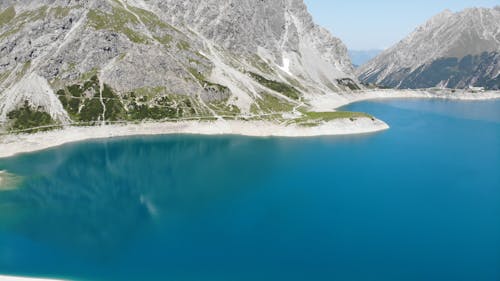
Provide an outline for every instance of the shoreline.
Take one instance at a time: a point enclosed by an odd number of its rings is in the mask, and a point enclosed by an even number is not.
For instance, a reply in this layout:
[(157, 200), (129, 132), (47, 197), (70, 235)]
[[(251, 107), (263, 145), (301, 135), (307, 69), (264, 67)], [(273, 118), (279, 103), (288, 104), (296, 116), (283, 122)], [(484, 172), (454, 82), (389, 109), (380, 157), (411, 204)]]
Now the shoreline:
[(58, 146), (69, 143), (95, 139), (104, 139), (117, 137), (136, 136), (182, 134), (199, 135), (238, 135), (254, 137), (308, 137), (344, 135), (372, 133), (389, 129), (388, 125), (381, 120), (368, 118), (358, 118), (353, 121), (349, 119), (338, 119), (313, 127), (303, 127), (295, 125), (282, 125), (268, 121), (194, 121), (165, 122), (161, 123), (147, 122), (136, 124), (95, 126), (87, 127), (69, 127), (62, 129), (31, 134), (14, 134), (0, 137), (0, 158), (10, 157), (22, 153), (32, 152)]
[(372, 100), (408, 99), (432, 99), (456, 101), (484, 101), (500, 99), (500, 90), (496, 91), (489, 91), (474, 93), (464, 90), (460, 90), (453, 92), (450, 90), (406, 90), (384, 89), (378, 90), (366, 90), (343, 93), (339, 94), (340, 98), (337, 96), (326, 95), (318, 97), (311, 102), (314, 111), (326, 111), (339, 108), (353, 103)]
[[(339, 119), (330, 121), (314, 127), (306, 127), (294, 125), (283, 125), (269, 121), (234, 121), (229, 120), (207, 121), (148, 122), (133, 124), (93, 126), (89, 127), (67, 127), (62, 129), (31, 134), (10, 134), (0, 137), (0, 158), (11, 157), (21, 153), (27, 153), (46, 149), (69, 143), (95, 139), (103, 139), (116, 137), (158, 135), (184, 134), (199, 135), (238, 135), (256, 137), (311, 137), (373, 133), (390, 129), (383, 120), (366, 118), (358, 118), (353, 121), (349, 119)], [(436, 99), (462, 101), (475, 101), (500, 99), (500, 91), (493, 91), (476, 93), (443, 91), (433, 92), (429, 90), (366, 90), (318, 97), (311, 103), (313, 111), (332, 111), (340, 107), (357, 102), (371, 100), (396, 99)]]
[(65, 281), (62, 279), (54, 279), (38, 278), (26, 277), (8, 276), (4, 275), (0, 275), (0, 281)]

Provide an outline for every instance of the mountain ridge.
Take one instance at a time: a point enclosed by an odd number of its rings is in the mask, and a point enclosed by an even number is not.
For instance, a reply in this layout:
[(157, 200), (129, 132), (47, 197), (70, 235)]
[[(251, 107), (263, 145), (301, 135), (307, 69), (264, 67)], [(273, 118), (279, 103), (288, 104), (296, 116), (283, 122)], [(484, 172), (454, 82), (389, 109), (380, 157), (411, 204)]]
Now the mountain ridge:
[(390, 87), (409, 88), (422, 88), (438, 86), (454, 88), (465, 88), (469, 86), (482, 86), (493, 89), (498, 89), (498, 75), (500, 68), (500, 9), (496, 8), (470, 8), (456, 13), (446, 10), (434, 16), (401, 41), (358, 69), (357, 73), (361, 81)]

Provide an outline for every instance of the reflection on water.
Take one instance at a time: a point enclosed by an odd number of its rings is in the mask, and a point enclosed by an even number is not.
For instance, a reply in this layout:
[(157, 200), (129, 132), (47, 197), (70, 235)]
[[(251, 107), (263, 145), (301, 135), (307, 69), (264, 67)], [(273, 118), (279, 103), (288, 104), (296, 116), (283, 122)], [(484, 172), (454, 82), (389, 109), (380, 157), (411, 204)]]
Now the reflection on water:
[[(205, 204), (212, 202), (221, 194), (242, 192), (246, 186), (252, 186), (255, 181), (270, 171), (266, 169), (267, 164), (273, 161), (271, 156), (261, 160), (256, 175), (254, 166), (250, 175), (245, 158), (251, 155), (251, 150), (242, 150), (240, 146), (251, 146), (252, 139), (223, 138), (206, 142), (196, 137), (173, 137), (169, 139), (150, 138), (146, 140), (138, 138), (117, 143), (97, 142), (71, 145), (30, 156), (21, 157), (9, 163), (9, 168), (21, 174), (29, 175), (18, 190), (10, 190), (0, 196), (0, 228), (7, 226), (15, 227), (16, 231), (35, 240), (52, 241), (58, 245), (65, 245), (71, 250), (95, 256), (100, 253), (110, 253), (119, 254), (119, 249), (133, 237), (154, 223), (156, 219), (166, 220), (178, 213), (186, 214), (200, 212)], [(238, 182), (234, 181), (235, 175), (226, 176), (225, 162), (239, 158)]]
[(500, 280), (500, 173), (500, 123), (490, 121), (500, 110), (500, 102), (467, 104), (475, 107), (473, 119), (459, 104), (451, 103), (448, 109), (440, 102), (419, 100), (404, 105), (402, 101), (370, 102), (351, 105), (345, 110), (370, 112), (391, 124), (391, 130), (369, 135), (301, 139), (187, 136), (141, 137), (86, 142), (1, 160), (0, 169), (22, 177), (19, 188), (0, 192), (0, 273), (14, 275), (51, 276), (67, 280), (120, 281), (155, 280), (194, 281), (258, 281), (395, 280), (415, 281), (432, 280)]
[(0, 192), (14, 189), (18, 187), (21, 181), (21, 177), (17, 176), (6, 171), (0, 170)]

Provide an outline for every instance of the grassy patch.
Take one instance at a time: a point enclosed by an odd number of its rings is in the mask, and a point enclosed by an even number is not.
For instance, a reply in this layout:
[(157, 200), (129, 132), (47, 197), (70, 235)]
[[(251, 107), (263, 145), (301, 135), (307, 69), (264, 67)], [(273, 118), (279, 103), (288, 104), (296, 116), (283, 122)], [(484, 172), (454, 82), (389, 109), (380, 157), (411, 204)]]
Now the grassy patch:
[(133, 90), (132, 94), (139, 99), (140, 102), (146, 102), (150, 100), (159, 95), (167, 93), (166, 92), (166, 88), (162, 86), (158, 86), (160, 87), (146, 87), (140, 88)]
[(374, 118), (370, 115), (365, 113), (355, 112), (341, 111), (338, 111), (334, 112), (308, 112), (304, 113), (305, 118), (311, 120), (331, 121), (337, 119), (346, 119), (367, 118)]
[(19, 23), (34, 22), (45, 18), (47, 14), (48, 7), (47, 6), (43, 6), (35, 10), (30, 11), (26, 11), (20, 14), (15, 17), (15, 21)]
[(148, 28), (150, 30), (163, 29), (170, 28), (170, 25), (166, 24), (166, 23), (159, 19), (157, 15), (149, 11), (135, 7), (131, 6), (127, 6), (131, 11), (135, 13)]
[(188, 67), (188, 70), (199, 82), (203, 84), (206, 80), (205, 76), (200, 72), (195, 69), (190, 67), (189, 69)]
[[(16, 14), (15, 10), (11, 10), (7, 9), (0, 15), (5, 15), (5, 18), (0, 16), (0, 21), (4, 21), (10, 25), (10, 27), (7, 31), (0, 35), (0, 39), (5, 38), (18, 33), (23, 29), (26, 23), (30, 22), (34, 22), (45, 18), (47, 14), (47, 6), (43, 6), (35, 10), (30, 11), (26, 11), (20, 14)], [(2, 26), (0, 23), (0, 27)]]
[(173, 40), (173, 36), (166, 34), (167, 35), (159, 36), (153, 36), (158, 42), (168, 47), (170, 47), (170, 45)]
[(16, 14), (15, 8), (12, 6), (11, 6), (0, 13), (0, 27), (1, 27), (7, 24), (13, 19), (15, 18)]
[(261, 99), (256, 99), (256, 103), (251, 105), (251, 111), (253, 114), (268, 113), (275, 113), (288, 112), (293, 110), (294, 106), (293, 104), (283, 99), (281, 99), (273, 95), (266, 93), (260, 93)]
[(267, 62), (263, 60), (260, 56), (256, 55), (252, 55), (254, 56), (250, 57), (248, 61), (249, 61), (252, 66), (256, 67), (256, 68), (264, 73), (272, 75), (276, 72), (271, 68)]
[(343, 119), (349, 119), (353, 122), (359, 118), (369, 118), (375, 120), (372, 116), (364, 113), (356, 112), (339, 111), (335, 112), (308, 112), (302, 111), (303, 115), (299, 118), (287, 120), (287, 124), (294, 124), (305, 127), (313, 127), (318, 126), (326, 122)]
[(97, 68), (93, 68), (93, 69), (87, 72), (81, 74), (80, 76), (80, 80), (85, 81), (92, 79), (93, 77), (97, 77), (97, 75), (99, 71)]
[(223, 100), (225, 101), (216, 101), (208, 103), (208, 106), (213, 110), (219, 115), (226, 116), (236, 116), (241, 114), (241, 110), (236, 105), (230, 104), (229, 105), (228, 100)]
[(121, 53), (118, 57), (118, 61), (123, 61), (127, 55), (127, 53)]
[(30, 68), (31, 66), (31, 61), (26, 61), (24, 64), (20, 74), (18, 75), (23, 76), (24, 76)]
[(64, 7), (58, 6), (50, 9), (49, 14), (54, 15), (55, 17), (59, 19), (64, 18), (69, 15), (69, 13), (71, 10), (72, 9), (68, 7)]
[(97, 10), (90, 10), (87, 15), (88, 19), (88, 24), (92, 27), (97, 30), (109, 30), (117, 32), (123, 34), (128, 37), (131, 42), (143, 44), (147, 42), (147, 37), (135, 31), (128, 26), (132, 25), (136, 25), (140, 23), (135, 16), (124, 9), (120, 8), (113, 7), (113, 11), (112, 14), (105, 13), (101, 11)]
[(303, 89), (305, 89), (303, 85), (297, 80), (293, 78), (286, 76), (285, 77), (285, 78), (289, 84), (296, 88), (297, 89), (305, 90)]
[(190, 49), (190, 44), (187, 42), (183, 40), (181, 40), (177, 43), (177, 47), (178, 49), (186, 51)]
[(200, 72), (195, 69), (190, 67), (188, 70), (198, 81), (201, 86), (205, 89), (207, 90), (211, 90), (216, 92), (221, 93), (227, 96), (230, 95), (231, 92), (229, 88), (223, 85), (215, 83), (208, 81), (204, 75)]
[(299, 100), (300, 98), (300, 92), (293, 87), (287, 84), (267, 79), (258, 74), (254, 73), (251, 72), (250, 75), (252, 78), (265, 87), (275, 91), (295, 100)]
[(2, 73), (0, 73), (0, 83), (1, 83), (6, 80), (11, 73), (11, 72), (12, 71), (8, 70)]

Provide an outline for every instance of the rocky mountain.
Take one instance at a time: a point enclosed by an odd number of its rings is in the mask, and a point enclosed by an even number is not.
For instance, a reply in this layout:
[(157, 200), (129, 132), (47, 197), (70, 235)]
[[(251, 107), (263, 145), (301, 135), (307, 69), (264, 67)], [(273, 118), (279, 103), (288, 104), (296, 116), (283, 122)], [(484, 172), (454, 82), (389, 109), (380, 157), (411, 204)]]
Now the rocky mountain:
[(341, 41), (319, 26), (315, 25), (302, 0), (34, 0), (2, 0), (0, 4), (0, 121), (4, 130), (56, 124), (82, 123), (87, 124), (115, 121), (158, 120), (185, 118), (224, 118), (234, 116), (260, 117), (287, 112), (295, 112), (298, 107), (306, 108), (309, 102), (319, 96), (357, 88), (355, 76), (346, 48)]
[(433, 17), (426, 23), (418, 28), (406, 38), (394, 46), (359, 68), (357, 72), (361, 81), (368, 83), (374, 83), (388, 87), (407, 88), (425, 88), (432, 87), (465, 88), (470, 86), (485, 87), (491, 89), (500, 89), (500, 6), (493, 8), (472, 8), (456, 13), (447, 10)]

